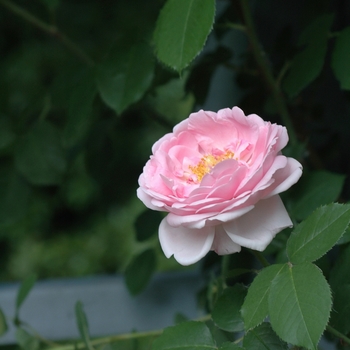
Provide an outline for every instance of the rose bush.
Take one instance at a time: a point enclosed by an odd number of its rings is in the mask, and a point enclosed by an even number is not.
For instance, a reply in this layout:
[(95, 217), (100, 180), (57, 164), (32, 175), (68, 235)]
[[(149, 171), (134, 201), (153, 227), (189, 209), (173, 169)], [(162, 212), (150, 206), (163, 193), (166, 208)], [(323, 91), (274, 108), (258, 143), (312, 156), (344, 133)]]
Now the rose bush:
[(285, 127), (267, 122), (255, 114), (246, 116), (240, 108), (220, 109), (217, 113), (201, 110), (175, 126), (172, 133), (167, 134), (155, 143), (152, 149), (153, 154), (147, 162), (139, 179), (138, 197), (150, 209), (169, 212), (159, 226), (159, 237), (162, 249), (168, 258), (173, 255), (180, 264), (187, 265), (197, 262), (211, 250), (221, 255), (239, 252), (242, 246), (260, 251), (264, 250), (278, 232), (293, 224), (278, 194), (286, 190), (298, 181), (302, 173), (302, 166), (298, 161), (280, 154), (288, 141), (288, 135)]

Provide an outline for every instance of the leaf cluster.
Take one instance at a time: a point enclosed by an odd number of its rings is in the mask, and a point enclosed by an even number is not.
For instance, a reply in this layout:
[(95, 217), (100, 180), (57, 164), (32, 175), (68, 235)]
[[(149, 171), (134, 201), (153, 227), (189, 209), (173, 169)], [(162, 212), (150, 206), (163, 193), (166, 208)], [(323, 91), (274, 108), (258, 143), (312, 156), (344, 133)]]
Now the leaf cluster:
[[(282, 152), (301, 161), (304, 167), (304, 177), (282, 198), (296, 227), (280, 233), (264, 253), (273, 264), (257, 271), (257, 262), (246, 252), (222, 259), (209, 254), (201, 266), (209, 281), (201, 296), (209, 316), (203, 321), (182, 320), (176, 326), (168, 328), (154, 341), (159, 332), (147, 335), (145, 342), (135, 343), (139, 333), (123, 338), (113, 337), (99, 341), (90, 339), (87, 316), (80, 301), (76, 305), (77, 327), (83, 342), (67, 348), (120, 348), (121, 340), (127, 339), (126, 349), (144, 346), (155, 350), (246, 349), (288, 349), (292, 346), (316, 350), (323, 333), (349, 341), (350, 282), (348, 268), (350, 261), (350, 216), (348, 176), (350, 123), (349, 113), (350, 67), (350, 24), (347, 3), (329, 1), (293, 3), (274, 1), (267, 2), (196, 0), (145, 1), (137, 0), (71, 2), (39, 0), (26, 3), (7, 0), (0, 0), (0, 27), (2, 31), (0, 69), (0, 245), (2, 250), (0, 278), (22, 278), (34, 270), (41, 277), (123, 272), (129, 292), (135, 296), (146, 288), (154, 272), (160, 269), (169, 270), (176, 266), (173, 260), (166, 261), (160, 253), (156, 233), (163, 214), (142, 210), (135, 198), (138, 177), (148, 157), (153, 143), (197, 108), (215, 109), (239, 105), (247, 113), (257, 113), (269, 121), (287, 125), (291, 144)], [(33, 286), (35, 277), (26, 278), (19, 290), (14, 314), (17, 342), (24, 349), (38, 349), (44, 341), (20, 320), (20, 308)], [(0, 334), (6, 333), (8, 320), (0, 308)]]

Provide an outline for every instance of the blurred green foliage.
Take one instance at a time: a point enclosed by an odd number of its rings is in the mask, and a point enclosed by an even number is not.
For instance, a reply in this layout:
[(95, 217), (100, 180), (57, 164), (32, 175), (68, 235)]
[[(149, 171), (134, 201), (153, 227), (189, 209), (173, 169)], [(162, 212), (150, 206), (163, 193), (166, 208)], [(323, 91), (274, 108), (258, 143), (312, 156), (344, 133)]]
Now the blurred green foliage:
[[(175, 74), (158, 67), (154, 70), (155, 63), (149, 43), (162, 1), (41, 1), (20, 1), (0, 3), (0, 72), (0, 280), (22, 279), (32, 272), (36, 272), (40, 278), (121, 272), (135, 253), (149, 244), (136, 242), (133, 221), (144, 208), (136, 198), (137, 180), (154, 141), (170, 130), (174, 122), (165, 119), (162, 123), (156, 121), (158, 113), (147, 107), (149, 103), (144, 99), (140, 106), (131, 104), (142, 99), (146, 90), (153, 90), (156, 82), (163, 86), (170, 78), (177, 78)], [(186, 93), (180, 85), (179, 96), (169, 97), (168, 103), (177, 98), (181, 100)], [(193, 103), (186, 104), (184, 114), (192, 109)], [(149, 64), (145, 65), (145, 56), (148, 49)], [(157, 100), (157, 95), (149, 94), (148, 99)], [(28, 22), (28, 16), (34, 16), (36, 21)], [(130, 55), (134, 55), (135, 62), (130, 61)]]
[[(125, 271), (127, 266), (149, 249), (156, 249), (156, 268), (167, 269), (177, 266), (172, 259), (165, 259), (152, 232), (143, 232), (133, 223), (145, 209), (136, 197), (137, 179), (150, 154), (153, 143), (194, 110), (218, 104), (214, 96), (227, 95), (226, 104), (219, 108), (232, 107), (239, 99), (239, 106), (247, 113), (257, 113), (267, 120), (288, 125), (291, 142), (285, 153), (302, 161), (312, 182), (314, 171), (330, 171), (345, 175), (350, 173), (348, 140), (350, 132), (348, 81), (350, 67), (347, 61), (349, 28), (348, 5), (340, 1), (279, 2), (275, 0), (254, 2), (254, 25), (264, 52), (256, 52), (249, 33), (244, 27), (247, 23), (241, 1), (217, 0), (214, 27), (213, 0), (207, 0), (198, 17), (186, 1), (143, 0), (93, 1), (36, 0), (29, 2), (21, 0), (0, 0), (0, 261), (0, 280), (21, 279), (35, 271), (39, 278)], [(330, 187), (326, 175), (320, 195), (317, 184), (306, 191), (299, 185), (307, 201), (299, 198), (297, 188), (294, 197), (284, 199), (299, 220), (306, 217), (304, 206), (309, 211), (341, 195), (345, 202), (350, 198), (350, 186), (346, 177), (333, 175)], [(177, 19), (177, 12), (187, 18), (192, 29), (186, 31)], [(217, 259), (209, 255), (203, 266), (207, 267)], [(168, 24), (172, 21), (180, 24), (172, 29)], [(190, 3), (201, 7), (201, 2), (194, 0)], [(153, 220), (148, 214), (143, 214), (146, 221)], [(171, 51), (181, 43), (176, 52)]]

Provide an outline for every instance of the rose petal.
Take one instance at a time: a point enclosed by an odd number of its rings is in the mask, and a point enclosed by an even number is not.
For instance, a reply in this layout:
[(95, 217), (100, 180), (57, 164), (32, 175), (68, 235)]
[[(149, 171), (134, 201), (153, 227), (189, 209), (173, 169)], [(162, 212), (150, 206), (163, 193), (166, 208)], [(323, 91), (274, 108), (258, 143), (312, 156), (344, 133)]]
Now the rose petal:
[(145, 193), (142, 188), (138, 188), (137, 191), (137, 196), (144, 204), (144, 205), (150, 209), (160, 211), (165, 211), (165, 209), (161, 208), (165, 206), (165, 204), (161, 202), (157, 202), (159, 203), (159, 206), (154, 205), (155, 200), (154, 199), (154, 198)]
[(207, 213), (189, 215), (191, 214), (183, 215), (177, 215), (173, 213), (169, 213), (167, 217), (168, 224), (174, 227), (184, 226), (188, 228), (195, 229), (203, 229), (206, 225), (213, 226), (214, 224), (231, 221), (245, 214), (255, 207), (251, 205), (248, 205), (240, 208), (234, 208), (233, 210), (221, 213), (219, 212), (211, 211)]
[(264, 198), (268, 198), (275, 195), (285, 191), (288, 189), (298, 181), (302, 174), (302, 165), (296, 160), (292, 158), (287, 158), (287, 165), (282, 169), (277, 170), (273, 177), (275, 182), (271, 188), (267, 189), (268, 192)]
[(191, 229), (183, 227), (173, 227), (169, 225), (166, 218), (164, 218), (161, 223), (159, 229), (159, 240), (164, 253), (168, 258), (174, 255), (174, 258), (181, 264), (185, 266), (195, 263), (205, 256), (209, 251), (213, 243), (215, 231), (215, 227), (205, 227), (199, 230), (197, 229)]
[(292, 223), (280, 197), (276, 195), (267, 199), (262, 200), (257, 203), (254, 209), (238, 219), (234, 220), (223, 225), (224, 229), (232, 240), (239, 245), (256, 250), (263, 251), (272, 240), (276, 234), (286, 227), (292, 227)]
[(232, 241), (232, 239), (228, 236), (226, 232), (223, 228), (222, 225), (217, 225), (215, 231), (215, 237), (212, 245), (211, 250), (214, 250), (217, 254), (221, 255), (225, 255), (234, 253), (242, 251), (241, 250), (241, 246)]

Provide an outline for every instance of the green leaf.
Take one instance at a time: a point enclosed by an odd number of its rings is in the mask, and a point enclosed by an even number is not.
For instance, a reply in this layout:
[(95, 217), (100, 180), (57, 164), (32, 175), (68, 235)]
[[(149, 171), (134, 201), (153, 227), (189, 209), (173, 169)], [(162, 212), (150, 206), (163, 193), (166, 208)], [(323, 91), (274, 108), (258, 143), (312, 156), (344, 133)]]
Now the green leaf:
[(243, 350), (243, 348), (232, 342), (227, 342), (223, 344), (219, 347), (219, 350), (241, 350), (239, 349)]
[(63, 142), (66, 147), (71, 147), (83, 140), (86, 136), (92, 123), (92, 105), (97, 92), (94, 73), (91, 70), (87, 71), (84, 70), (81, 77), (73, 86), (70, 96), (67, 122), (63, 134)]
[(345, 232), (350, 222), (350, 204), (342, 204), (334, 203), (327, 206), (320, 207), (308, 218), (297, 226), (291, 235), (287, 242), (287, 253), (290, 260), (293, 264), (299, 263), (307, 261), (311, 262), (317, 260), (331, 249)]
[(244, 326), (240, 311), (242, 305), (246, 294), (246, 288), (239, 284), (237, 284), (233, 287), (226, 288), (222, 294), (218, 299), (215, 304), (212, 313), (212, 318), (215, 324), (220, 328), (226, 331), (231, 332), (235, 332), (244, 330)]
[(1, 308), (0, 309), (0, 336), (4, 335), (7, 331), (8, 330), (8, 326), (6, 320), (6, 318)]
[(290, 69), (283, 82), (284, 89), (290, 97), (294, 97), (315, 79), (320, 73), (322, 69), (327, 49), (328, 35), (333, 19), (333, 14), (327, 14), (319, 17), (312, 22), (302, 33), (298, 43), (299, 46), (306, 46), (303, 50), (295, 55)]
[(20, 327), (19, 326), (16, 330), (15, 335), (16, 340), (18, 344), (22, 349), (27, 350), (38, 350), (40, 345), (39, 340)]
[(187, 79), (188, 74), (184, 74), (182, 77), (170, 80), (165, 84), (157, 87), (155, 90), (154, 96), (150, 96), (149, 99), (150, 102), (155, 109), (160, 114), (174, 125), (178, 123), (187, 117), (193, 110), (195, 99), (192, 93), (187, 93), (185, 90), (185, 86)]
[(152, 350), (204, 350), (217, 349), (215, 342), (207, 326), (203, 322), (187, 321), (173, 327), (166, 328), (161, 336), (154, 341), (152, 348)]
[(87, 317), (84, 311), (82, 303), (78, 301), (75, 306), (75, 312), (77, 324), (80, 335), (84, 342), (86, 346), (89, 350), (92, 350), (93, 348), (91, 344), (89, 333)]
[(245, 329), (248, 330), (255, 327), (264, 321), (264, 320), (268, 315), (268, 297), (272, 281), (276, 277), (286, 268), (286, 264), (276, 264), (265, 268), (257, 275), (250, 286), (242, 307), (241, 312), (243, 319), (244, 319)]
[(61, 181), (67, 165), (64, 152), (61, 143), (60, 133), (53, 125), (46, 121), (42, 121), (35, 124), (21, 141), (15, 151), (15, 165), (19, 172), (30, 182), (35, 185), (55, 185), (60, 183)]
[(215, 13), (215, 0), (168, 0), (162, 10), (158, 18), (154, 35), (154, 40), (156, 55), (161, 62), (180, 72), (197, 56), (202, 49), (211, 30), (213, 25)]
[(287, 264), (288, 268), (283, 270), (272, 282), (268, 300), (269, 306), (269, 314), (272, 327), (279, 337), (283, 340), (297, 346), (303, 346), (309, 349), (315, 350), (328, 321), (332, 304), (330, 288), (327, 282), (318, 267), (308, 262), (293, 266)]
[(20, 286), (20, 287), (17, 294), (16, 301), (16, 315), (18, 315), (19, 310), (21, 306), (27, 297), (29, 293), (33, 287), (37, 279), (36, 275), (34, 274), (32, 274), (25, 279)]
[(149, 87), (152, 81), (154, 73), (154, 61), (150, 47), (145, 43), (137, 44), (132, 46), (128, 45), (126, 48), (123, 43), (113, 48), (109, 56), (105, 61), (98, 65), (96, 75), (97, 83), (99, 92), (104, 102), (110, 107), (115, 110), (117, 114), (121, 114), (127, 107), (141, 99)]
[(349, 226), (342, 237), (341, 237), (337, 243), (337, 245), (345, 244), (349, 242), (350, 242), (350, 228)]
[(350, 316), (349, 318), (350, 310), (350, 276), (349, 272), (350, 260), (350, 244), (338, 256), (335, 264), (330, 274), (330, 278), (329, 282), (332, 290), (332, 295), (334, 301), (332, 309), (330, 324), (339, 331), (347, 335), (350, 331)]
[(163, 217), (161, 213), (157, 211), (149, 210), (147, 210), (143, 212), (136, 218), (135, 224), (136, 236), (137, 240), (141, 242), (145, 241), (151, 237), (158, 232), (158, 228), (161, 221)]
[(279, 338), (272, 329), (269, 323), (263, 323), (255, 328), (249, 331), (245, 336), (243, 340), (243, 344), (246, 349), (253, 350), (259, 350), (263, 349), (270, 350), (288, 350), (288, 345)]
[(129, 291), (133, 296), (139, 293), (146, 287), (156, 268), (156, 257), (155, 253), (153, 249), (147, 249), (133, 259), (127, 267), (125, 273), (125, 281)]
[(290, 215), (300, 221), (306, 218), (317, 208), (322, 205), (328, 204), (338, 199), (342, 189), (345, 179), (344, 175), (337, 174), (326, 171), (314, 171), (305, 173), (293, 189), (293, 193), (289, 203), (291, 208)]
[(332, 63), (331, 63), (335, 76), (339, 80), (341, 88), (348, 90), (350, 89), (350, 27), (346, 27), (345, 29), (340, 32), (336, 39), (335, 45), (332, 56)]

